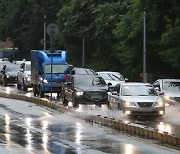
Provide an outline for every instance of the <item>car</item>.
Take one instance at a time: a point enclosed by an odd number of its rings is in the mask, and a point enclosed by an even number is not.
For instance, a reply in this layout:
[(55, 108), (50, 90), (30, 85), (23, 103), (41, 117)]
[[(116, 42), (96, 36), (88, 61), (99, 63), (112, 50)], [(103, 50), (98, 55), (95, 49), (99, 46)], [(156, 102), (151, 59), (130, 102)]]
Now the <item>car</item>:
[(81, 67), (83, 68), (79, 67), (73, 67), (72, 70), (73, 74), (83, 74), (81, 75), (85, 74), (96, 75), (98, 74), (92, 69), (88, 68), (85, 68)]
[(111, 109), (115, 109), (122, 110), (124, 114), (129, 115), (160, 115), (158, 116), (166, 114), (165, 113), (165, 103), (163, 102), (163, 98), (159, 95), (158, 94), (150, 83), (136, 82), (123, 82), (125, 83), (117, 84), (111, 92), (108, 92), (108, 107)]
[(20, 65), (20, 64), (9, 63), (5, 63), (2, 68), (0, 72), (0, 84), (5, 86), (12, 83), (16, 83), (17, 81), (17, 73), (19, 69)]
[(105, 81), (106, 83), (109, 87), (109, 89), (113, 89), (114, 88), (116, 84), (121, 83), (122, 83), (128, 80), (128, 79), (123, 77), (123, 75), (122, 75), (118, 72), (105, 71), (101, 71), (96, 73), (101, 76)]
[(17, 73), (17, 88), (19, 89), (23, 88), (24, 91), (27, 91), (28, 89), (28, 88), (32, 87), (31, 78), (31, 61), (23, 61), (25, 62), (21, 63), (19, 71)]
[(154, 87), (158, 93), (162, 93), (164, 95), (164, 99), (167, 105), (168, 104), (179, 104), (180, 102), (180, 79), (157, 79), (153, 84)]
[(107, 95), (108, 87), (103, 78), (97, 75), (93, 75), (85, 74), (83, 75), (80, 74), (76, 75), (71, 75), (67, 81), (63, 84), (62, 89), (62, 101), (65, 106), (67, 106), (69, 102), (71, 102), (73, 107), (78, 107), (80, 103), (81, 104), (95, 104), (99, 106), (100, 106), (103, 104), (107, 104), (108, 98), (108, 93)]

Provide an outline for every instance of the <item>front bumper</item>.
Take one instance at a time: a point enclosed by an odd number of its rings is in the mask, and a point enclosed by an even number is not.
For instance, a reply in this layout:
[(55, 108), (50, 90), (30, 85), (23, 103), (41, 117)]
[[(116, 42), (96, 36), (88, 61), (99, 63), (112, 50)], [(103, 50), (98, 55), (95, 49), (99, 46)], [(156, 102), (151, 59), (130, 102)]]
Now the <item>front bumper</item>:
[(159, 106), (155, 107), (124, 107), (123, 113), (131, 115), (164, 115), (165, 113), (165, 107)]
[(95, 100), (86, 98), (88, 97), (80, 96), (76, 96), (76, 101), (80, 104), (84, 104), (89, 105), (94, 104), (99, 105), (103, 104), (107, 104), (108, 100), (108, 97), (105, 97), (102, 99), (97, 100), (99, 99)]
[[(61, 92), (62, 88), (62, 84), (52, 83), (52, 92), (55, 93)], [(48, 84), (43, 84), (42, 83), (41, 88), (44, 93), (50, 93), (51, 91), (51, 83), (46, 83)]]

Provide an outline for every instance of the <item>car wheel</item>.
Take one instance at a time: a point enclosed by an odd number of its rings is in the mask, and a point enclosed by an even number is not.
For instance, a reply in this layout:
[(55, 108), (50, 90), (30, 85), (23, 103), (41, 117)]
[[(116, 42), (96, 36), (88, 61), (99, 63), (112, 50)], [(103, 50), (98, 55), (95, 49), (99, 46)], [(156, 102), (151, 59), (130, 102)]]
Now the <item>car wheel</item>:
[(23, 80), (23, 90), (26, 91), (27, 91), (28, 88), (25, 84)]
[(64, 106), (68, 106), (68, 102), (65, 97), (63, 90), (62, 93), (62, 102)]
[(44, 93), (40, 87), (39, 88), (40, 97), (43, 98), (44, 97)]
[(110, 102), (108, 101), (107, 105), (109, 110), (112, 110), (112, 107)]
[(17, 80), (17, 89), (21, 89), (21, 86)]
[(6, 86), (7, 86), (7, 83), (6, 78), (3, 78), (3, 85)]
[(33, 92), (35, 97), (39, 95), (39, 93), (36, 85), (33, 85)]
[(78, 108), (79, 106), (79, 105), (74, 94), (73, 93), (72, 100), (72, 104), (74, 108)]

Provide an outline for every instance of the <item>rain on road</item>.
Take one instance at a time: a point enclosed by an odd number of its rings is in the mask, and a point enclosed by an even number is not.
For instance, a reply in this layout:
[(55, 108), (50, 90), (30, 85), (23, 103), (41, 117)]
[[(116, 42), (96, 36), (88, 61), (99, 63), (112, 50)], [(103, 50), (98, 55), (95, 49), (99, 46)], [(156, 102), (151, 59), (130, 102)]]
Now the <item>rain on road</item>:
[(159, 154), (164, 153), (178, 153), (177, 151), (162, 147), (154, 144), (150, 141), (143, 141), (139, 139), (132, 137), (121, 135), (108, 128), (89, 124), (84, 121), (67, 114), (62, 113), (49, 109), (45, 107), (41, 107), (31, 103), (23, 101), (8, 99), (4, 98), (0, 98), (0, 134), (4, 135), (5, 139), (0, 142), (0, 153), (44, 153), (42, 154), (57, 153), (61, 154), (65, 153), (86, 154), (115, 153), (132, 154), (141, 153), (148, 153), (146, 154), (157, 153)]

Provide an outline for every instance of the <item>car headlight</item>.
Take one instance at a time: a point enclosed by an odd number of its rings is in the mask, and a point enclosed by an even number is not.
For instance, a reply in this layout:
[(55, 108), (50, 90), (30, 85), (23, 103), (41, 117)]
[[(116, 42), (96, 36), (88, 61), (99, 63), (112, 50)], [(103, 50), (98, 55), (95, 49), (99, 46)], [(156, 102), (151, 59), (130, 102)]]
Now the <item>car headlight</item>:
[(165, 100), (171, 100), (171, 97), (168, 95), (166, 95), (164, 96)]
[(43, 79), (43, 83), (48, 83), (48, 80), (47, 79)]
[(134, 102), (126, 101), (124, 101), (124, 106), (135, 106)]
[(83, 94), (83, 92), (76, 92), (77, 97), (78, 96), (82, 96)]
[(156, 106), (163, 106), (164, 104), (162, 100), (160, 100), (156, 102), (155, 105)]
[(30, 81), (30, 77), (26, 77), (26, 81)]
[(11, 77), (9, 76), (11, 75), (6, 75), (7, 78)]

